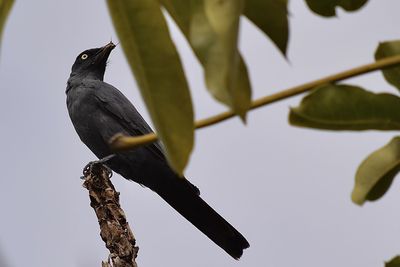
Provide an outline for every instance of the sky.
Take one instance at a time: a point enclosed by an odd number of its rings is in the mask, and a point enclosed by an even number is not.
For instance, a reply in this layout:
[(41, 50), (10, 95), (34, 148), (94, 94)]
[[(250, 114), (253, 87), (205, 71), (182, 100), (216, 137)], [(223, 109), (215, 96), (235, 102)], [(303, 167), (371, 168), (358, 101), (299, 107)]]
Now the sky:
[[(400, 253), (399, 181), (395, 181), (388, 193), (381, 200), (358, 207), (350, 201), (356, 167), (368, 154), (387, 143), (397, 133), (391, 132), (333, 132), (296, 128), (287, 124), (288, 109), (297, 105), (302, 97), (295, 97), (248, 113), (248, 123), (245, 127), (237, 118), (196, 132), (196, 145), (185, 175), (202, 191), (202, 197), (246, 237), (251, 246), (239, 261), (235, 261), (208, 239), (151, 191), (116, 175), (111, 179), (121, 195), (121, 203), (140, 248), (137, 261), (140, 266), (222, 266), (226, 267), (353, 266), (376, 267)], [(0, 58), (0, 148), (0, 200), (2, 213), (0, 223), (0, 266), (69, 267), (100, 266), (100, 261), (107, 258), (108, 252), (100, 238), (98, 224), (80, 177), (84, 166), (96, 158), (80, 141), (68, 117), (65, 101), (65, 86), (75, 57), (84, 50), (118, 40), (104, 2), (92, 0), (81, 1), (21, 0), (15, 3), (4, 32)], [(291, 0), (290, 5), (290, 38), (287, 61), (266, 37), (245, 19), (241, 22), (240, 48), (249, 68), (255, 98), (262, 96), (330, 74), (373, 61), (374, 50), (380, 41), (399, 39), (400, 1), (372, 0), (359, 12), (347, 13), (339, 10), (337, 17), (328, 19), (314, 15), (301, 0)], [(202, 71), (184, 39), (174, 25), (170, 23), (173, 37), (179, 49), (190, 85), (197, 119), (224, 111), (225, 107), (214, 101), (205, 89)], [(151, 124), (149, 117), (120, 46), (112, 52), (104, 80), (124, 92)], [(373, 91), (398, 93), (396, 89), (387, 84), (380, 72), (345, 81)]]

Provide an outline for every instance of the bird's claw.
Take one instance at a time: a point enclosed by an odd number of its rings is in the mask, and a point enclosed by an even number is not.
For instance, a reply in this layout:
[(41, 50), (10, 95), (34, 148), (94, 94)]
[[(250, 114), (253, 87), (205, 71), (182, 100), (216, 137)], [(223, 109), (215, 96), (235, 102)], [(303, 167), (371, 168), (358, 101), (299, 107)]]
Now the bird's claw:
[(84, 180), (88, 173), (94, 165), (98, 165), (99, 164), (103, 166), (106, 170), (109, 175), (110, 179), (112, 175), (112, 171), (105, 163), (111, 159), (115, 156), (115, 154), (111, 154), (101, 159), (94, 161), (89, 162), (84, 168), (83, 171), (83, 176), (80, 177), (80, 179)]

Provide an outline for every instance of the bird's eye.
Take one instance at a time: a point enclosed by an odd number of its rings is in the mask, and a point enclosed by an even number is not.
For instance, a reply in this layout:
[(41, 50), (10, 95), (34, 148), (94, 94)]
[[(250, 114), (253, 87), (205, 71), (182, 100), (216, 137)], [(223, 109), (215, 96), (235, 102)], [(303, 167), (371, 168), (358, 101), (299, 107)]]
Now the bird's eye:
[(88, 58), (88, 55), (86, 54), (82, 54), (81, 57), (82, 60), (84, 60)]

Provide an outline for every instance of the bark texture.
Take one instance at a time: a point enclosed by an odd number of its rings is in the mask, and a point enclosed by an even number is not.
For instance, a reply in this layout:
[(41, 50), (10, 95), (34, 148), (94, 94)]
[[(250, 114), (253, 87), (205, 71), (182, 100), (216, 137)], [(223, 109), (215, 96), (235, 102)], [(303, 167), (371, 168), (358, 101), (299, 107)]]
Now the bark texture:
[(138, 249), (134, 236), (130, 229), (124, 213), (119, 204), (119, 192), (116, 191), (110, 179), (112, 175), (112, 171), (101, 163), (94, 162), (87, 165), (84, 170), (84, 181), (83, 186), (89, 191), (90, 203), (96, 214), (100, 227), (100, 235), (106, 246), (110, 252), (109, 258), (106, 262), (102, 262), (102, 267), (137, 267), (136, 260)]

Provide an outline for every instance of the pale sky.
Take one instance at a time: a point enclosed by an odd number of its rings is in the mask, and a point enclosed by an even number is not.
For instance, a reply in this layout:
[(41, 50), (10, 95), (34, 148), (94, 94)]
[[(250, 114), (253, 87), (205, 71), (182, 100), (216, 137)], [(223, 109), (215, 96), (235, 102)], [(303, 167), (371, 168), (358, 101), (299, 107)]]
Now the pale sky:
[[(243, 234), (250, 243), (241, 260), (235, 261), (149, 190), (115, 175), (112, 182), (121, 193), (121, 203), (140, 247), (138, 266), (169, 266), (180, 267), (221, 266), (228, 267), (357, 266), (370, 267), (383, 266), (383, 262), (400, 253), (399, 181), (395, 182), (382, 200), (359, 207), (350, 201), (356, 168), (366, 155), (390, 141), (395, 132), (333, 132), (294, 128), (287, 124), (288, 107), (298, 105), (301, 98), (297, 97), (249, 113), (247, 127), (235, 119), (197, 132), (195, 149), (186, 173), (190, 180), (200, 188), (203, 198)], [(105, 45), (111, 39), (118, 41), (104, 2), (92, 0), (81, 1), (21, 0), (16, 2), (4, 32), (0, 60), (0, 119), (2, 126), (0, 137), (1, 155), (0, 201), (2, 209), (0, 228), (0, 265), (11, 267), (72, 267), (98, 266), (109, 255), (100, 237), (98, 224), (80, 177), (84, 166), (95, 157), (80, 141), (69, 119), (65, 103), (65, 89), (71, 66), (77, 54), (86, 49)], [(292, 0), (289, 7), (291, 31), (287, 62), (264, 35), (243, 19), (241, 31), (241, 49), (250, 71), (255, 97), (264, 96), (288, 87), (372, 61), (375, 48), (380, 41), (399, 39), (400, 2), (391, 0), (372, 0), (358, 13), (340, 13), (337, 18), (326, 19), (311, 13), (301, 0)], [(178, 45), (190, 84), (197, 118), (203, 118), (226, 109), (211, 98), (204, 87), (201, 70), (180, 33), (174, 27), (172, 34)], [(112, 53), (104, 80), (125, 93), (147, 120), (150, 120), (121, 49), (117, 48)], [(348, 81), (374, 91), (399, 92), (384, 81), (378, 72)]]

